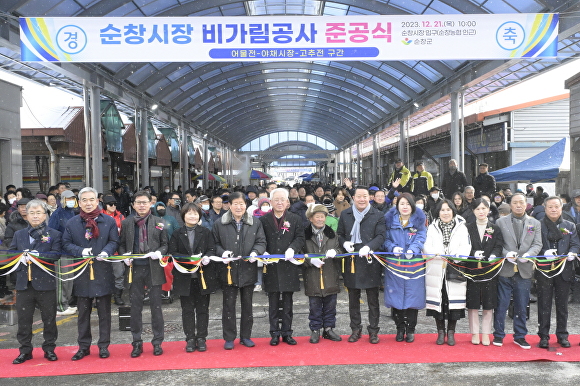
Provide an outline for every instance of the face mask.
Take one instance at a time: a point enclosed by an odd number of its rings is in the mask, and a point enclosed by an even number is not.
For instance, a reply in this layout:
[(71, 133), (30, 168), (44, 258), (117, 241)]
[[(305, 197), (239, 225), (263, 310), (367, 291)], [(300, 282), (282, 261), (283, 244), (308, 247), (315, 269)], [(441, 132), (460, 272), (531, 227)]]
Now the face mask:
[(434, 200), (438, 200), (439, 198), (439, 194), (431, 194), (431, 196)]
[(171, 191), (169, 189), (165, 189), (164, 191), (165, 193), (169, 193)]
[(261, 207), (261, 211), (265, 212), (269, 212), (271, 209), (271, 207), (266, 205)]
[(416, 204), (416, 208), (420, 210), (423, 210), (424, 208), (424, 204)]
[(166, 212), (166, 209), (157, 209), (157, 212), (160, 217), (161, 217), (165, 216)]
[(74, 208), (75, 204), (75, 202), (73, 201), (66, 201), (66, 207), (70, 208)]
[(14, 198), (9, 199), (9, 204), (12, 205), (16, 200), (15, 196)]
[(207, 211), (210, 209), (210, 205), (202, 205), (202, 210)]
[(176, 206), (180, 205), (181, 204), (181, 200), (179, 199), (175, 199), (174, 202)]

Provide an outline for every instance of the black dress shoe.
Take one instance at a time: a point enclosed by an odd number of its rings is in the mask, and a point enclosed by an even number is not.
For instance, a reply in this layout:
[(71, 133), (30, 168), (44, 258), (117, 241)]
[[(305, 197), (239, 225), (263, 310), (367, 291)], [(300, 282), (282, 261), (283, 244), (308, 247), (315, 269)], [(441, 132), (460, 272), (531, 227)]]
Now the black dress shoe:
[(109, 357), (110, 355), (109, 351), (107, 347), (103, 347), (99, 348), (99, 357), (104, 359)]
[(161, 345), (153, 345), (153, 355), (155, 356), (159, 356), (163, 354), (163, 348), (162, 350)]
[(206, 339), (204, 338), (197, 338), (197, 342), (196, 345), (199, 352), (204, 352), (207, 350)]
[(270, 341), (270, 345), (273, 346), (277, 346), (279, 344), (280, 338), (279, 336), (273, 336)]
[(295, 339), (290, 336), (284, 336), (281, 340), (289, 345), (296, 345), (297, 343)]
[(349, 336), (348, 341), (349, 342), (354, 343), (352, 342), (357, 342), (361, 337), (362, 330), (358, 329), (357, 330), (353, 330), (352, 334)]
[(143, 343), (141, 342), (133, 342), (132, 345), (133, 345), (133, 349), (130, 355), (131, 355), (132, 358), (136, 358), (140, 356), (143, 352)]
[(549, 347), (549, 342), (548, 338), (541, 338), (538, 346), (539, 348), (548, 349)]
[(323, 332), (323, 337), (324, 339), (328, 339), (332, 341), (342, 341), (342, 338), (331, 328), (327, 330), (325, 329)]
[(381, 341), (380, 340), (378, 336), (378, 333), (369, 333), (369, 342), (372, 344), (377, 344)]
[(54, 351), (46, 351), (44, 354), (44, 358), (48, 359), (50, 361), (57, 361), (58, 359), (58, 358)]
[(189, 353), (194, 352), (196, 348), (196, 344), (194, 339), (193, 339), (186, 341), (186, 346), (185, 351)]
[(90, 355), (90, 350), (88, 349), (79, 349), (75, 355), (70, 359), (73, 361), (75, 361), (83, 359), (86, 356)]
[(406, 337), (406, 342), (410, 343), (414, 342), (414, 332), (407, 332)]
[(403, 342), (405, 337), (405, 330), (403, 329), (397, 329), (396, 340), (398, 342)]
[(33, 359), (33, 357), (31, 353), (27, 353), (29, 354), (20, 354), (17, 358), (13, 360), (13, 364), (21, 364), (28, 360)]
[(310, 337), (309, 342), (314, 344), (319, 343), (320, 339), (320, 330), (313, 330)]
[(572, 346), (567, 338), (560, 338), (562, 339), (558, 339), (558, 343), (560, 344), (562, 348), (569, 348)]

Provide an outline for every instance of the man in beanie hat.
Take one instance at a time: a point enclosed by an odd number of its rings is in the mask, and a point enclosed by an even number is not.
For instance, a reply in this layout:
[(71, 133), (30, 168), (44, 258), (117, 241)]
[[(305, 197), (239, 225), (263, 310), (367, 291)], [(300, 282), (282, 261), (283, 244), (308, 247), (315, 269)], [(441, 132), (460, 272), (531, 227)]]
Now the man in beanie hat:
[(303, 274), (305, 289), (305, 293), (309, 298), (309, 326), (311, 330), (310, 343), (319, 343), (321, 330), (323, 338), (335, 341), (342, 341), (340, 335), (333, 331), (336, 323), (336, 315), (337, 295), (340, 291), (340, 283), (339, 278), (341, 263), (341, 259), (333, 259), (340, 250), (339, 242), (335, 232), (325, 222), (328, 217), (328, 211), (326, 205), (315, 204), (308, 207), (306, 215), (311, 225), (305, 228), (305, 241), (304, 252), (309, 254), (323, 255), (323, 258), (306, 258), (303, 267)]

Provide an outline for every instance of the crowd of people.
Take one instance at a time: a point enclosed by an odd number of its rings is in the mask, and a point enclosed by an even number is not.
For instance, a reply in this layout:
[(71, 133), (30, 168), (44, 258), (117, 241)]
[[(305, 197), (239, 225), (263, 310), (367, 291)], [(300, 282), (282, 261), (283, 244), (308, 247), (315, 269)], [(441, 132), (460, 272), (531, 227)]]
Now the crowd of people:
[[(220, 289), (223, 293), (222, 325), (225, 350), (233, 350), (238, 336), (240, 345), (252, 348), (253, 292), (264, 291), (268, 295), (270, 345), (297, 345), (292, 332), (294, 293), (301, 291), (301, 278), (309, 301), (310, 344), (321, 340), (342, 341), (336, 330), (337, 295), (343, 286), (347, 290), (351, 333), (347, 342), (357, 342), (363, 336), (361, 297), (364, 289), (368, 306), (368, 339), (371, 344), (379, 344), (380, 294), (384, 288), (384, 305), (392, 310), (397, 342), (414, 342), (419, 310), (426, 309), (427, 316), (432, 316), (438, 332), (436, 344), (455, 345), (456, 323), (467, 316), (473, 344), (503, 346), (507, 310), (513, 298), (513, 343), (528, 350), (526, 319), (533, 281), (536, 286), (540, 347), (548, 349), (552, 300), (555, 294), (557, 342), (562, 347), (570, 347), (567, 328), (568, 298), (574, 284), (580, 246), (580, 189), (573, 190), (570, 196), (548, 196), (530, 184), (525, 191), (496, 190), (496, 183), (482, 163), (471, 187), (453, 159), (440, 189), (420, 161), (411, 173), (399, 158), (384, 190), (376, 184), (357, 186), (348, 177), (340, 187), (304, 183), (289, 187), (270, 182), (261, 187), (174, 190), (166, 185), (160, 195), (150, 186), (134, 192), (119, 184), (103, 194), (90, 187), (72, 191), (63, 183), (34, 195), (26, 188), (8, 185), (0, 206), (0, 249), (21, 259), (9, 275), (0, 276), (0, 297), (12, 296), (6, 277), (15, 290), (20, 354), (12, 363), (19, 364), (32, 358), (32, 326), (35, 307), (39, 307), (44, 327), (44, 358), (56, 361), (57, 315), (78, 314), (78, 350), (71, 360), (80, 360), (89, 354), (92, 341), (90, 317), (94, 307), (99, 319), (98, 356), (109, 358), (112, 303), (124, 306), (123, 293), (128, 283), (131, 308), (132, 357), (143, 355), (142, 312), (146, 299), (150, 304), (154, 355), (163, 355), (164, 325), (162, 302), (165, 287), (180, 297), (186, 352), (207, 351), (210, 296)], [(239, 334), (236, 322), (236, 302), (239, 294), (241, 307)], [(43, 263), (55, 263), (55, 275), (41, 268)], [(86, 263), (86, 269), (77, 272), (80, 261)]]

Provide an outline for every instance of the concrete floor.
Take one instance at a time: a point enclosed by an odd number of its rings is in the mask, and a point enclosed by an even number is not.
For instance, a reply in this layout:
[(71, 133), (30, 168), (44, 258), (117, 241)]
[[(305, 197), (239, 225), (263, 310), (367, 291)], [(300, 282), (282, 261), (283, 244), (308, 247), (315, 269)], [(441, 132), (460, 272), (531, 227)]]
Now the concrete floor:
[[(304, 366), (273, 368), (221, 369), (136, 372), (74, 376), (50, 377), (42, 378), (42, 383), (48, 385), (77, 385), (81, 383), (93, 385), (115, 385), (129, 383), (136, 385), (157, 385), (161, 383), (175, 384), (232, 385), (248, 382), (254, 385), (268, 385), (283, 382), (290, 384), (351, 385), (353, 380), (362, 385), (395, 384), (463, 385), (468, 384), (491, 385), (509, 385), (522, 383), (525, 378), (526, 384), (575, 384), (580, 374), (580, 366), (575, 363), (559, 363), (529, 362), (525, 363), (395, 364), (335, 366)], [(179, 298), (172, 303), (165, 302), (163, 307), (165, 322), (165, 341), (180, 341), (184, 339), (181, 322), (181, 311)], [(267, 297), (264, 292), (255, 292), (253, 337), (269, 337), (267, 312), (268, 306)], [(309, 335), (307, 297), (301, 292), (294, 295), (294, 336)], [(76, 346), (76, 315), (56, 317), (59, 324), (58, 346)], [(222, 339), (221, 319), (222, 299), (220, 290), (211, 297), (209, 334), (208, 339)], [(338, 298), (337, 332), (344, 335), (350, 334), (348, 311), (348, 301), (346, 291), (342, 291)], [(16, 326), (0, 325), (0, 349), (17, 348)], [(113, 323), (111, 344), (130, 343), (132, 335), (127, 331), (118, 331), (118, 306), (112, 305)], [(580, 334), (580, 304), (570, 304), (569, 329), (570, 334)], [(425, 311), (420, 311), (417, 333), (436, 333), (436, 328), (433, 319), (425, 316)], [(381, 307), (381, 334), (395, 334), (396, 330), (386, 308)], [(532, 304), (528, 327), (530, 335), (537, 332), (537, 305)], [(35, 317), (37, 332), (33, 339), (34, 347), (41, 346), (42, 338), (40, 316), (38, 310)], [(30, 385), (31, 379), (0, 379), (0, 384), (21, 385)], [(457, 333), (468, 333), (467, 319), (458, 322)], [(579, 350), (580, 337), (571, 336), (572, 350)], [(149, 323), (144, 328), (144, 341), (149, 341), (152, 337)], [(149, 310), (144, 308), (144, 322), (148, 323), (150, 319)], [(96, 311), (93, 315), (93, 336), (96, 336)], [(512, 333), (511, 320), (507, 319), (507, 334)], [(363, 323), (366, 318), (366, 305), (362, 305)], [(511, 345), (511, 336), (507, 336), (505, 342)], [(391, 344), (383, 338), (380, 344)], [(553, 316), (552, 331), (555, 327), (554, 312)], [(62, 357), (58, 360), (70, 360)]]

